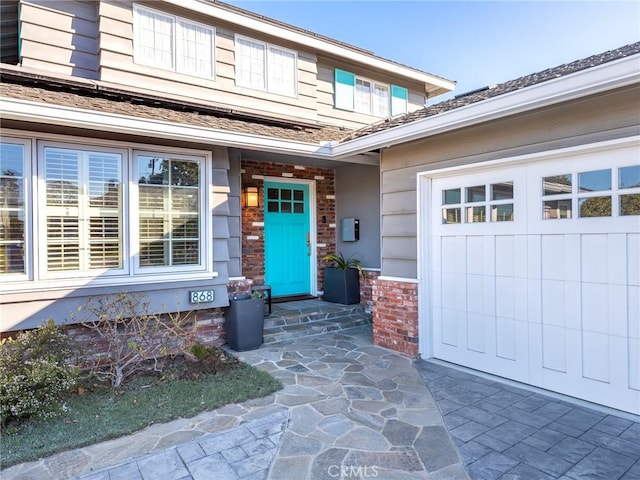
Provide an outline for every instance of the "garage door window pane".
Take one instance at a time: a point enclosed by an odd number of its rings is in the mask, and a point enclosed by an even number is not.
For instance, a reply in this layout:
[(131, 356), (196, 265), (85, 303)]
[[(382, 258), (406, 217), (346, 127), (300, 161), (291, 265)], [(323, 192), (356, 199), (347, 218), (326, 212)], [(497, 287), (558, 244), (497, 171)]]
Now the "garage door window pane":
[(543, 195), (554, 195), (570, 193), (572, 192), (572, 174), (564, 174), (563, 175), (559, 175), (547, 177), (543, 177)]
[(630, 167), (619, 168), (619, 189), (635, 188), (640, 187), (640, 166), (630, 166)]
[(461, 208), (449, 208), (447, 209), (443, 209), (443, 224), (457, 224), (461, 223)]
[(563, 219), (572, 218), (572, 213), (571, 206), (572, 202), (569, 198), (568, 200), (564, 200), (546, 201), (543, 202), (543, 219)]
[(486, 222), (486, 210), (485, 206), (476, 206), (474, 207), (467, 207), (467, 223), (479, 223)]
[(579, 199), (579, 216), (583, 218), (586, 217), (602, 217), (611, 216), (612, 208), (611, 196), (596, 197), (584, 198)]
[(578, 173), (579, 192), (588, 192), (610, 190), (611, 188), (611, 172), (611, 169), (602, 170)]
[(443, 205), (457, 204), (461, 203), (461, 191), (458, 187), (458, 189), (451, 189), (443, 191)]
[(496, 201), (494, 200), (498, 200), (513, 199), (513, 182), (504, 182), (506, 183), (491, 184), (491, 200)]
[(478, 202), (485, 201), (486, 196), (485, 193), (485, 185), (469, 187), (466, 190), (466, 197), (467, 202)]
[(620, 215), (624, 216), (629, 215), (640, 215), (640, 194), (633, 194), (629, 195), (624, 195), (620, 196)]
[(492, 213), (491, 220), (492, 222), (513, 221), (514, 219), (513, 204), (503, 204), (499, 205), (492, 205)]

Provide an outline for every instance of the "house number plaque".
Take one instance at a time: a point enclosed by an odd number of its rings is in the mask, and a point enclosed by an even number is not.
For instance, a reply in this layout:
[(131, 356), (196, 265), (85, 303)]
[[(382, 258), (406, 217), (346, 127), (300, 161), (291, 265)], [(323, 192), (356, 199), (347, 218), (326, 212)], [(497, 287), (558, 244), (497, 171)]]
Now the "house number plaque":
[(215, 299), (215, 295), (214, 290), (201, 290), (197, 291), (189, 291), (189, 300), (191, 304), (205, 303), (209, 302), (213, 302)]

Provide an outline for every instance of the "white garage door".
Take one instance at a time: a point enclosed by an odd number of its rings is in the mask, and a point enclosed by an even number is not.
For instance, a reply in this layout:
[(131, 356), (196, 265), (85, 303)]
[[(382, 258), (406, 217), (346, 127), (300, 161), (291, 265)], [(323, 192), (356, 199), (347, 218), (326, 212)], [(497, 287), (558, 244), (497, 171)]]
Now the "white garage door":
[(633, 413), (640, 414), (640, 171), (638, 145), (622, 147), (569, 154), (514, 165), (462, 171), (443, 176), (431, 176), (430, 237), (423, 248), (431, 252), (429, 285), (434, 357)]

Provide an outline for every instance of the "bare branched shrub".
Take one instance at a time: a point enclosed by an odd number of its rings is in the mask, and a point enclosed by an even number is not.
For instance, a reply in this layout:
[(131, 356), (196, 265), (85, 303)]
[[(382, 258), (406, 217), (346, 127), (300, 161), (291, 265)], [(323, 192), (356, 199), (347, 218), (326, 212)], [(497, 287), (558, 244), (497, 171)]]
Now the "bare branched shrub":
[(155, 371), (161, 371), (161, 358), (169, 354), (188, 350), (196, 341), (196, 325), (191, 312), (183, 312), (155, 314), (150, 313), (150, 302), (144, 294), (121, 292), (92, 298), (71, 315), (73, 319), (89, 329), (103, 346), (105, 352), (99, 354), (99, 360), (93, 364), (93, 373), (101, 380), (108, 380), (112, 386), (117, 388), (129, 377), (140, 371), (151, 360)]

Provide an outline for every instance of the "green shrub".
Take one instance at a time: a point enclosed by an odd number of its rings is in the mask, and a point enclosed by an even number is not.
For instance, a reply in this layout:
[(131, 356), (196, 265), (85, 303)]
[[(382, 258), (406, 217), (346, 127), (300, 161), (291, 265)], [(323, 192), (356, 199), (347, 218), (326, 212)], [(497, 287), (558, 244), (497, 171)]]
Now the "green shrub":
[(59, 413), (63, 408), (64, 394), (75, 387), (80, 369), (66, 363), (71, 354), (69, 339), (53, 321), (50, 319), (37, 329), (20, 333), (15, 339), (7, 339), (0, 342), (0, 424), (4, 425), (10, 420), (18, 420), (31, 417), (49, 418)]

